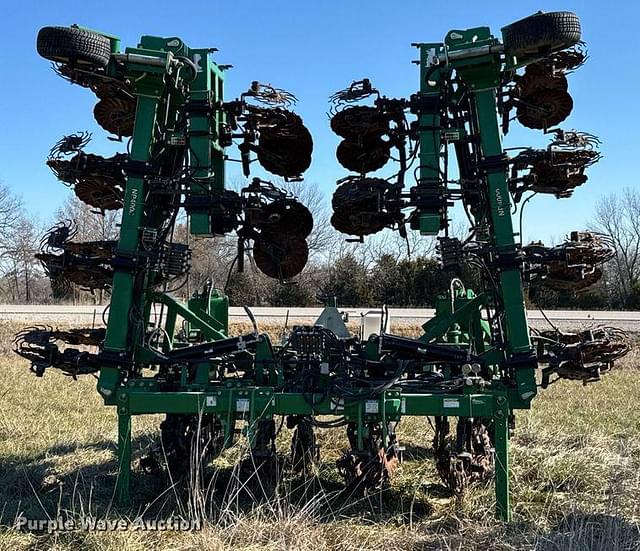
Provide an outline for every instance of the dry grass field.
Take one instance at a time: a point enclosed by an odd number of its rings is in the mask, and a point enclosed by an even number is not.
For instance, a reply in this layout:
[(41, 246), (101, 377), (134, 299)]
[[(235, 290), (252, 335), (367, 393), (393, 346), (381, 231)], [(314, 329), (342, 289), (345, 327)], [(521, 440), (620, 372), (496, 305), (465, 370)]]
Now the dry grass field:
[[(585, 387), (575, 382), (559, 382), (535, 398), (533, 410), (518, 414), (516, 432), (511, 442), (513, 522), (507, 525), (493, 519), (493, 485), (475, 485), (462, 499), (453, 498), (437, 477), (430, 452), (431, 429), (425, 418), (403, 419), (398, 434), (405, 448), (404, 461), (388, 490), (362, 498), (341, 495), (334, 462), (346, 445), (345, 432), (334, 428), (320, 434), (321, 462), (312, 478), (304, 480), (285, 474), (274, 488), (264, 488), (253, 482), (240, 481), (234, 468), (242, 451), (242, 442), (217, 460), (204, 489), (174, 487), (165, 476), (145, 474), (136, 465), (133, 480), (134, 503), (124, 510), (113, 504), (112, 492), (116, 475), (116, 417), (113, 408), (103, 407), (91, 376), (77, 382), (51, 370), (40, 380), (29, 373), (27, 363), (8, 352), (16, 325), (3, 324), (0, 333), (0, 549), (88, 549), (141, 550), (154, 549), (349, 550), (478, 549), (625, 550), (640, 549), (640, 355), (633, 351), (602, 382)], [(96, 519), (165, 519), (173, 515), (184, 519), (203, 518), (201, 529), (185, 532), (144, 530), (43, 532), (14, 529), (15, 518), (22, 515), (29, 518)], [(134, 457), (143, 457), (157, 440), (159, 417), (134, 418)], [(279, 434), (279, 450), (287, 454), (291, 435), (285, 427)]]

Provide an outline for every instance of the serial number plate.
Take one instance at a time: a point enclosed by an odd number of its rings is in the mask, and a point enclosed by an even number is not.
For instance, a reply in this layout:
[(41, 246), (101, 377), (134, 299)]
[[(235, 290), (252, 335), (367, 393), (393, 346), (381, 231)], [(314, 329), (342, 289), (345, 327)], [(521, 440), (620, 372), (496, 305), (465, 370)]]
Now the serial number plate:
[(236, 411), (239, 412), (244, 413), (249, 412), (250, 406), (250, 401), (247, 399), (238, 399), (236, 402)]
[(369, 400), (365, 402), (365, 413), (368, 414), (377, 414), (379, 411), (379, 405), (378, 401), (370, 400)]

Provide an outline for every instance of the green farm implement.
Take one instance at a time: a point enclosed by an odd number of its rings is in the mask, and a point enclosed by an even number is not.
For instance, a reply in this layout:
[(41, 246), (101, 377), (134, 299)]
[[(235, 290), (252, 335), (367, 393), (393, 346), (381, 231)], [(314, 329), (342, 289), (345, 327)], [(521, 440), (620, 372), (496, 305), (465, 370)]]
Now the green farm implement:
[[(503, 28), (499, 39), (486, 27), (450, 31), (442, 42), (417, 44), (420, 88), (407, 98), (387, 98), (364, 78), (331, 96), (331, 129), (342, 138), (336, 158), (349, 172), (333, 194), (333, 227), (357, 241), (385, 229), (437, 237), (441, 267), (451, 273), (451, 284), (417, 340), (381, 332), (365, 338), (350, 335), (333, 304), (315, 325), (294, 326), (279, 344), (257, 330), (238, 336), (229, 336), (227, 296), (209, 284), (183, 304), (168, 291), (188, 278), (192, 251), (172, 238), (179, 213), (186, 213), (190, 233), (201, 237), (237, 234), (239, 268), (249, 253), (260, 270), (279, 281), (294, 278), (306, 265), (313, 220), (306, 206), (281, 188), (251, 175), (254, 159), (272, 175), (298, 180), (311, 163), (312, 137), (292, 107), (296, 99), (285, 91), (255, 82), (238, 99), (224, 99), (225, 67), (213, 62), (213, 49), (191, 49), (180, 38), (143, 36), (138, 46), (122, 49), (119, 38), (78, 27), (44, 27), (38, 37), (38, 50), (62, 77), (95, 93), (98, 99), (94, 112), (97, 123), (117, 139), (129, 138), (128, 151), (107, 158), (85, 152), (89, 134), (67, 135), (56, 144), (47, 161), (53, 172), (85, 202), (100, 211), (123, 210), (118, 241), (75, 242), (73, 223), (60, 223), (45, 236), (39, 257), (51, 279), (53, 295), (63, 298), (74, 285), (111, 292), (106, 328), (66, 330), (33, 327), (18, 334), (15, 351), (30, 360), (37, 375), (54, 366), (71, 375), (96, 374), (104, 404), (116, 407), (119, 420), (117, 498), (130, 502), (132, 416), (165, 413), (161, 428), (168, 468), (184, 473), (198, 448), (203, 466), (231, 445), (242, 427), (253, 463), (267, 471), (276, 465), (276, 418), (293, 428), (290, 469), (306, 473), (318, 459), (317, 430), (345, 426), (350, 449), (336, 463), (348, 486), (367, 492), (388, 484), (401, 456), (395, 428), (404, 415), (434, 417), (433, 447), (438, 471), (453, 493), (462, 493), (469, 483), (495, 478), (497, 515), (509, 520), (509, 437), (515, 423), (514, 410), (529, 408), (539, 388), (561, 378), (595, 381), (629, 350), (622, 332), (607, 327), (575, 334), (529, 329), (523, 290), (533, 285), (578, 291), (596, 282), (602, 274), (600, 266), (616, 253), (603, 235), (575, 231), (562, 245), (521, 244), (514, 229), (514, 210), (535, 193), (567, 197), (586, 180), (585, 169), (599, 159), (598, 140), (589, 134), (557, 128), (573, 109), (566, 76), (586, 60), (578, 18), (570, 12), (538, 13)], [(513, 116), (526, 127), (545, 131), (551, 139), (547, 149), (521, 148), (512, 156), (501, 144)], [(230, 147), (237, 147), (248, 184), (238, 192), (225, 188), (225, 158)], [(451, 236), (449, 208), (459, 200), (470, 221), (467, 238)], [(464, 265), (476, 270), (477, 291), (465, 288), (459, 276)], [(392, 159), (397, 168), (375, 177)]]

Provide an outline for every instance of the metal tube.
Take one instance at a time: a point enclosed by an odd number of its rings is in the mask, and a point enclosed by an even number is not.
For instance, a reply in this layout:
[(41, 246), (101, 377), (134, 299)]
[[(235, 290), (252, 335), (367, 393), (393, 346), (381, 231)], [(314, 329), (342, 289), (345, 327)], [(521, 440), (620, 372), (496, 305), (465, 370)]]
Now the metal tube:
[(168, 62), (168, 58), (162, 57), (150, 56), (138, 54), (122, 53), (117, 53), (112, 56), (116, 61), (127, 63), (141, 64), (165, 68)]
[(128, 413), (118, 412), (118, 472), (115, 491), (116, 499), (119, 504), (124, 506), (129, 505), (130, 501), (131, 454), (131, 415)]
[(437, 59), (442, 63), (446, 64), (447, 62), (493, 54), (504, 52), (504, 47), (501, 43), (496, 45), (487, 45), (466, 49), (453, 51), (438, 55)]
[(511, 518), (509, 491), (509, 465), (508, 442), (508, 411), (506, 407), (507, 402), (505, 397), (499, 396), (497, 399), (498, 409), (495, 414), (495, 482), (496, 504), (496, 517), (504, 521), (509, 522)]

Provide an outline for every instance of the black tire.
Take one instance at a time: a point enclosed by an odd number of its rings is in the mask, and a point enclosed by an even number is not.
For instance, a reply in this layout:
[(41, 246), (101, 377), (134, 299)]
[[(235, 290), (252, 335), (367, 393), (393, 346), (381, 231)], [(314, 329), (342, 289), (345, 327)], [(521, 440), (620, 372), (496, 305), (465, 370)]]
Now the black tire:
[(545, 13), (540, 12), (522, 19), (502, 28), (503, 41), (506, 53), (517, 58), (540, 55), (544, 55), (573, 46), (581, 40), (581, 27), (579, 19), (574, 13), (562, 11)]
[(39, 32), (37, 38), (37, 50), (40, 56), (51, 61), (76, 65), (91, 65), (102, 68), (108, 64), (111, 52), (110, 40), (106, 37), (97, 33), (74, 27), (43, 27)]

